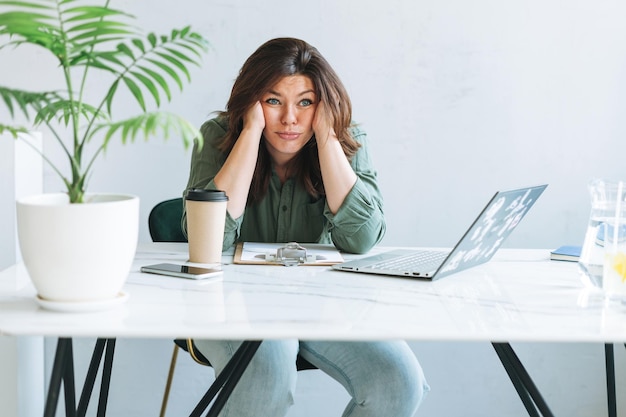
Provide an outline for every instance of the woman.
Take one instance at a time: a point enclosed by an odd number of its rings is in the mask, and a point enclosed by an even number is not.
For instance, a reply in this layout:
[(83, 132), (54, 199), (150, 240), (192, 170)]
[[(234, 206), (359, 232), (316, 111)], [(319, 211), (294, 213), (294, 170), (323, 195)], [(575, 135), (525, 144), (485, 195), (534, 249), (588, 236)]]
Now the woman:
[[(335, 72), (317, 50), (304, 41), (290, 38), (279, 38), (267, 42), (256, 50), (243, 65), (233, 87), (226, 111), (203, 125), (204, 146), (193, 153), (188, 188), (223, 189), (229, 197), (223, 246), (227, 248), (239, 241), (333, 243), (339, 250), (355, 253), (365, 253), (381, 240), (385, 232), (382, 199), (368, 152), (365, 134), (351, 124), (351, 102), (345, 89)], [(428, 388), (419, 364), (406, 342), (340, 342), (281, 340), (263, 342), (220, 415), (226, 417), (245, 417), (284, 416), (293, 401), (297, 375), (295, 360), (298, 354), (341, 383), (352, 397), (344, 412), (343, 417), (388, 416), (413, 416)], [(239, 341), (196, 340), (197, 346), (219, 373), (239, 346)]]

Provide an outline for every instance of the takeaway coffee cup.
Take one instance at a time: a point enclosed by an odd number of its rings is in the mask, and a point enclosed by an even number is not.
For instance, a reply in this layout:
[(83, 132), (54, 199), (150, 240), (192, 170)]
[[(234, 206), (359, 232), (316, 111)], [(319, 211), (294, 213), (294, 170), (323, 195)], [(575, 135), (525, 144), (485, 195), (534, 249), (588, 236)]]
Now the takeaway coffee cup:
[(221, 263), (221, 257), (227, 204), (228, 198), (224, 191), (216, 190), (192, 189), (187, 192), (186, 199), (187, 231), (189, 246), (189, 261), (199, 263)]

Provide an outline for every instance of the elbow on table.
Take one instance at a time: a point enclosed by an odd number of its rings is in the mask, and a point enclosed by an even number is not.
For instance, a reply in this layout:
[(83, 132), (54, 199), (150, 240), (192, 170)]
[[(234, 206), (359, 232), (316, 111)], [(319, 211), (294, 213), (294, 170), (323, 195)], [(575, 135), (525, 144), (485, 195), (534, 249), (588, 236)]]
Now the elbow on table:
[(375, 233), (357, 233), (345, 239), (333, 239), (333, 243), (340, 251), (355, 254), (363, 254), (369, 251), (377, 244), (381, 241), (385, 233), (385, 228), (384, 225)]

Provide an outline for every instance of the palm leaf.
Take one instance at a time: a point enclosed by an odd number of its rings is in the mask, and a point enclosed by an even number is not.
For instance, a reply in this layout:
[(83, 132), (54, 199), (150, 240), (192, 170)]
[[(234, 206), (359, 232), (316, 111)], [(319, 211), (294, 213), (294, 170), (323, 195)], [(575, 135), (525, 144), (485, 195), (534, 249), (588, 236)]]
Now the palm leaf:
[(172, 64), (182, 72), (186, 75), (188, 81), (190, 81), (190, 74), (186, 67), (180, 60), (175, 57), (168, 54), (166, 54), (162, 52), (157, 52), (156, 54), (160, 57), (164, 59), (166, 61)]
[(142, 41), (142, 40), (136, 38), (131, 41), (136, 48), (140, 50), (142, 54), (145, 54), (146, 52), (144, 45)]
[(183, 89), (183, 85), (182, 81), (178, 75), (175, 70), (165, 63), (159, 60), (147, 58), (146, 60), (169, 75), (176, 83), (179, 87), (182, 92)]
[(12, 0), (0, 0), (0, 6), (10, 6), (21, 7), (27, 9), (51, 9), (54, 7), (51, 6), (49, 1), (32, 1), (28, 2)]
[(155, 81), (158, 83), (161, 88), (165, 93), (167, 97), (168, 101), (171, 101), (172, 95), (171, 97), (171, 92), (169, 86), (167, 82), (163, 76), (157, 72), (149, 68), (142, 66), (138, 66), (139, 69), (145, 73)]
[[(164, 72), (174, 80), (181, 90), (183, 86), (181, 74), (190, 80), (190, 74), (185, 63), (199, 64), (198, 60), (193, 58), (179, 50), (192, 51), (194, 55), (201, 56), (200, 52), (207, 49), (206, 44), (198, 34), (187, 31), (173, 33), (171, 37), (159, 37), (150, 33), (145, 40), (134, 38), (129, 42), (116, 45), (115, 51), (94, 51), (79, 58), (85, 62), (112, 73), (122, 80), (133, 96), (142, 110), (146, 109), (145, 96), (147, 92), (153, 97), (157, 107), (161, 106), (161, 93), (164, 93), (168, 101), (172, 98), (171, 92), (166, 80), (160, 73)], [(107, 96), (107, 106), (109, 108), (116, 92), (111, 90)]]
[(158, 135), (168, 139), (173, 134), (183, 139), (184, 145), (187, 149), (194, 140), (198, 141), (202, 144), (202, 137), (200, 131), (186, 120), (177, 115), (167, 112), (148, 112), (131, 118), (116, 122), (99, 124), (93, 132), (93, 134), (100, 131), (104, 131), (104, 147), (106, 147), (114, 135), (120, 134), (122, 143), (134, 142), (139, 136), (146, 140), (150, 137)]
[(131, 48), (130, 48), (126, 45), (123, 43), (121, 43), (117, 45), (117, 50), (132, 60), (134, 60), (136, 59), (133, 53)]
[(155, 100), (157, 107), (160, 106), (160, 98), (158, 90), (154, 82), (150, 78), (139, 72), (132, 71), (128, 73), (131, 75), (147, 88), (152, 95)]
[[(12, 118), (20, 112), (35, 125), (46, 124), (69, 159), (70, 177), (66, 177), (44, 154), (46, 160), (65, 183), (72, 202), (81, 202), (86, 182), (97, 156), (103, 151), (114, 135), (119, 135), (123, 144), (137, 139), (158, 135), (166, 138), (173, 134), (183, 139), (186, 148), (195, 139), (201, 145), (202, 139), (197, 129), (185, 120), (172, 114), (146, 111), (146, 96), (152, 97), (157, 107), (161, 106), (163, 97), (172, 100), (171, 82), (183, 90), (183, 78), (190, 80), (189, 64), (199, 65), (202, 53), (207, 51), (207, 43), (202, 36), (191, 31), (190, 26), (173, 30), (166, 36), (158, 36), (152, 32), (143, 37), (137, 28), (129, 24), (135, 17), (127, 13), (108, 7), (108, 0), (104, 2), (104, 6), (82, 5), (83, 0), (0, 0), (0, 48), (30, 44), (42, 47), (53, 54), (64, 74), (66, 84), (64, 93), (53, 91), (36, 93), (0, 87), (0, 103), (6, 106)], [(115, 123), (111, 122), (113, 102), (120, 85), (125, 86), (142, 111), (141, 115)], [(98, 105), (92, 105), (83, 101), (93, 72), (104, 72), (113, 76), (110, 87)], [(97, 133), (101, 141), (92, 154), (86, 167), (83, 152)], [(54, 124), (67, 126), (71, 131), (71, 146), (66, 145), (64, 137), (55, 130)], [(13, 136), (26, 131), (24, 127), (0, 124), (0, 133), (8, 132)]]
[(70, 15), (73, 17), (63, 18), (66, 23), (85, 20), (96, 20), (113, 16), (123, 16), (129, 18), (134, 18), (134, 16), (125, 12), (107, 7), (95, 6), (77, 6), (79, 7), (68, 8), (62, 11), (62, 15)]
[(133, 80), (128, 77), (124, 77), (123, 80), (125, 84), (129, 89), (132, 94), (135, 98), (143, 111), (146, 111), (145, 101), (143, 97), (143, 93), (139, 87)]
[(37, 112), (54, 101), (62, 98), (58, 93), (53, 91), (49, 92), (31, 92), (4, 87), (0, 86), (0, 96), (9, 110), (11, 117), (15, 117), (15, 109), (19, 108), (24, 116), (29, 120), (31, 116), (31, 112)]
[(46, 14), (23, 11), (16, 11), (12, 12), (0, 13), (0, 35), (9, 34), (12, 36), (12, 40), (6, 44), (18, 45), (24, 43), (28, 43), (41, 46), (47, 49), (52, 50), (56, 40), (58, 39), (60, 30), (58, 26), (52, 17)]
[(123, 12), (105, 7), (95, 6), (83, 6), (70, 8), (63, 10), (61, 14), (68, 38), (67, 39), (68, 44), (71, 55), (68, 59), (73, 59), (76, 54), (86, 49), (90, 49), (124, 39), (125, 36), (137, 33), (131, 26), (119, 18), (128, 18), (133, 16)]
[(28, 133), (28, 129), (24, 127), (18, 126), (11, 126), (0, 124), (0, 135), (4, 133), (5, 131), (15, 138), (16, 139), (18, 138), (20, 133)]
[(55, 117), (60, 124), (61, 122), (66, 126), (68, 125), (73, 114), (81, 114), (87, 121), (95, 119), (107, 119), (107, 115), (95, 107), (84, 102), (79, 105), (75, 101), (63, 100), (58, 100), (56, 101), (52, 101), (38, 111), (34, 123), (38, 124), (42, 122), (51, 122)]
[(197, 62), (181, 52), (175, 49), (171, 48), (164, 48), (165, 50), (175, 57), (182, 61), (186, 61), (190, 63), (193, 63), (197, 65)]
[(119, 85), (119, 80), (118, 80), (113, 83), (108, 92), (106, 97), (105, 98), (105, 102), (108, 114), (112, 114), (112, 101), (115, 94)]
[[(9, 33), (16, 38), (10, 43), (15, 44), (27, 43), (39, 45), (49, 50), (61, 60), (71, 60), (82, 51), (108, 42), (117, 41), (127, 35), (136, 33), (130, 25), (119, 19), (133, 16), (121, 11), (101, 6), (91, 6), (71, 7), (73, 2), (69, 1), (59, 1), (55, 2), (36, 0), (28, 1), (0, 1), (0, 8), (11, 6), (15, 11), (0, 13), (0, 34)], [(33, 9), (39, 11), (34, 14)]]
[[(77, 35), (67, 40), (75, 46), (71, 49), (75, 51), (106, 42), (110, 42), (122, 39), (124, 38), (119, 35), (129, 34), (131, 32), (116, 25), (98, 25), (98, 27), (92, 27), (87, 30), (77, 29), (76, 31), (81, 32)], [(68, 34), (72, 33), (72, 29), (68, 30)]]

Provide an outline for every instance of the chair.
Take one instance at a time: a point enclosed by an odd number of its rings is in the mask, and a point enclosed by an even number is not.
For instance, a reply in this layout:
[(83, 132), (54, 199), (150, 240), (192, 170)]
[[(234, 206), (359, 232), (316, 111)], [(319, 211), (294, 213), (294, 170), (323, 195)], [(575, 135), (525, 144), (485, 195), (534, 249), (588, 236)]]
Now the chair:
[(183, 232), (181, 225), (181, 221), (183, 213), (183, 202), (182, 198), (175, 198), (160, 202), (154, 206), (149, 215), (148, 220), (149, 231), (153, 242), (188, 242)]
[[(155, 205), (149, 214), (148, 220), (149, 230), (153, 242), (188, 242), (182, 230), (181, 221), (183, 213), (183, 202), (182, 198), (175, 198), (162, 201)], [(168, 401), (179, 349), (182, 349), (190, 354), (194, 361), (205, 366), (211, 366), (210, 362), (197, 349), (192, 339), (175, 339), (173, 351), (161, 408), (160, 417), (164, 417)], [(298, 355), (296, 363), (298, 370), (317, 369), (316, 367)]]

